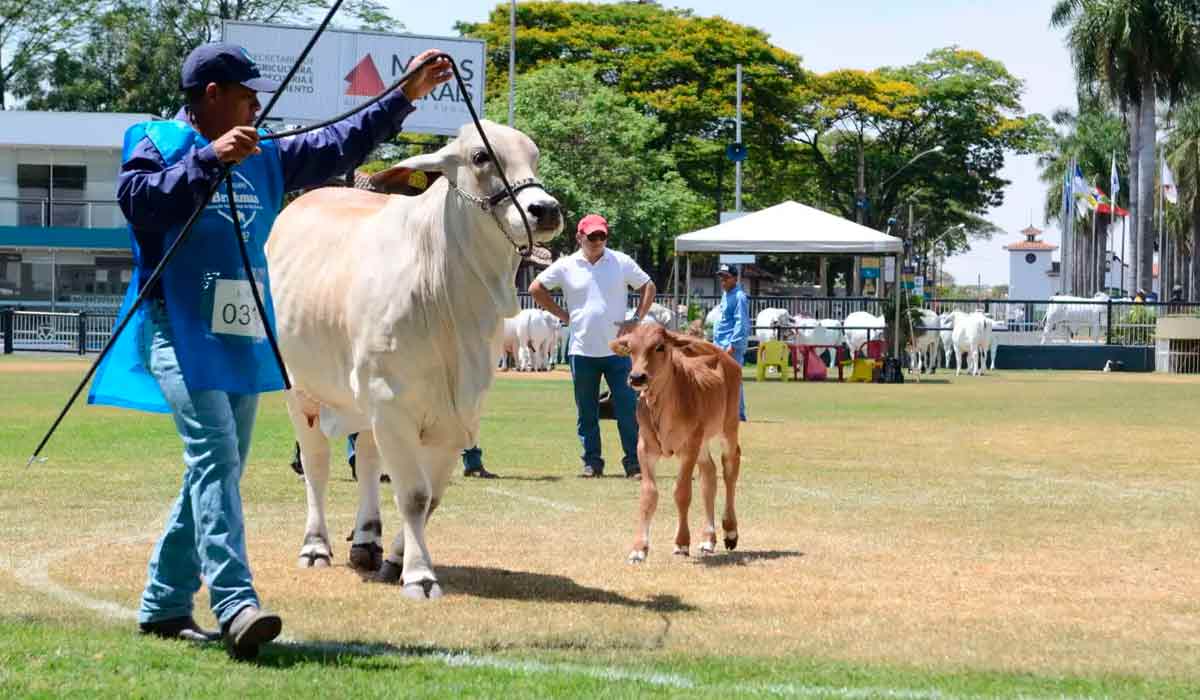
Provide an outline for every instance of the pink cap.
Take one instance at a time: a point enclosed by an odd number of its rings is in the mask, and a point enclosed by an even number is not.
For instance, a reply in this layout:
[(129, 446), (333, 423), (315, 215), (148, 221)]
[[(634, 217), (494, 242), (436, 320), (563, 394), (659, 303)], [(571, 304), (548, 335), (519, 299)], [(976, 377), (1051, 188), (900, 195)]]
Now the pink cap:
[(601, 215), (595, 214), (589, 214), (580, 220), (577, 227), (578, 234), (586, 235), (598, 231), (602, 231), (607, 234), (608, 232), (607, 221)]

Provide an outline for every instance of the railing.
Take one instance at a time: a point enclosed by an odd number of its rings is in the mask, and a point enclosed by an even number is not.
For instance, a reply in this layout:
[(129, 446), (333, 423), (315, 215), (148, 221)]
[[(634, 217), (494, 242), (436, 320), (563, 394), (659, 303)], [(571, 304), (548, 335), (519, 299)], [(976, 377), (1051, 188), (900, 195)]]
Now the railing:
[(0, 225), (13, 225), (35, 227), (114, 228), (124, 226), (125, 220), (117, 203), (112, 200), (56, 199), (21, 197), (0, 197)]
[(116, 314), (56, 313), (41, 311), (16, 311), (6, 309), (0, 312), (0, 332), (3, 336), (4, 353), (8, 354), (20, 350), (29, 350), (43, 352), (69, 352), (81, 355), (88, 352), (99, 352), (107, 341), (116, 320)]
[[(996, 321), (994, 328), (998, 342), (1006, 345), (1055, 344), (1096, 344), (1149, 347), (1155, 345), (1156, 318), (1162, 314), (1200, 315), (1200, 302), (1137, 303), (1126, 301), (1087, 300), (1064, 303), (1022, 300), (935, 299), (927, 302), (925, 307), (939, 313), (954, 311), (983, 311)], [(0, 307), (0, 328), (3, 332), (4, 351), (33, 350), (83, 353), (99, 351), (107, 340), (115, 321), (120, 297), (101, 295), (80, 295), (70, 300), (88, 310), (77, 313), (59, 313)], [(768, 308), (785, 308), (793, 317), (843, 319), (854, 310), (881, 314), (880, 299), (864, 298), (751, 297), (752, 323), (759, 312)], [(704, 318), (719, 301), (719, 296), (692, 297)], [(518, 294), (521, 308), (534, 308), (535, 304), (527, 293)], [(662, 305), (669, 307), (672, 298), (667, 294), (655, 298)], [(639, 297), (630, 294), (629, 308), (636, 306)], [(557, 303), (564, 304), (561, 295), (552, 294)], [(1050, 329), (1046, 325), (1047, 316), (1051, 316)]]

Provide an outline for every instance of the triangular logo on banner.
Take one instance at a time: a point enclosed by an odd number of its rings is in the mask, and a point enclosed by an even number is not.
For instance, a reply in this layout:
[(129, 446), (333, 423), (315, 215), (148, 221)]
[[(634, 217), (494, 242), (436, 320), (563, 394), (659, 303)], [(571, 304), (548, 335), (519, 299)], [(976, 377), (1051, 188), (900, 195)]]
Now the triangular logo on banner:
[(385, 87), (383, 82), (370, 54), (361, 59), (357, 64), (343, 79), (349, 83), (345, 94), (349, 96), (359, 96), (372, 97), (381, 93)]

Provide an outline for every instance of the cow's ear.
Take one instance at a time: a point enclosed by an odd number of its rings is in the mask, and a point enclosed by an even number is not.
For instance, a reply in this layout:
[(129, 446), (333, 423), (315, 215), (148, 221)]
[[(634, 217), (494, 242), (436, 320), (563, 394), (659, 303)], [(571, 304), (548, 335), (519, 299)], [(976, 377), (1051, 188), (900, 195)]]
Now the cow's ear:
[(446, 174), (451, 174), (460, 164), (460, 159), (458, 155), (458, 144), (456, 139), (435, 152), (418, 155), (406, 159), (396, 164), (393, 168), (401, 168)]
[(629, 356), (631, 353), (631, 349), (627, 340), (619, 338), (609, 343), (609, 345), (611, 350), (616, 354), (620, 356)]

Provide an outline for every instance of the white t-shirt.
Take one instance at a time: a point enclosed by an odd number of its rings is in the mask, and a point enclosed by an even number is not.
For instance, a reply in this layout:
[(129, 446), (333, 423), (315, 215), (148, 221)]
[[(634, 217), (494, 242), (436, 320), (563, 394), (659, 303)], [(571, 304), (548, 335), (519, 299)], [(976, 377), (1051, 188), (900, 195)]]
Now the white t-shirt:
[(597, 357), (606, 357), (614, 354), (608, 344), (616, 338), (620, 322), (625, 320), (628, 293), (627, 288), (640, 288), (651, 279), (627, 254), (607, 249), (594, 266), (586, 260), (581, 250), (572, 255), (559, 258), (539, 274), (535, 279), (548, 289), (561, 288), (570, 317), (571, 340), (569, 354)]

